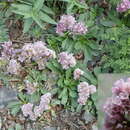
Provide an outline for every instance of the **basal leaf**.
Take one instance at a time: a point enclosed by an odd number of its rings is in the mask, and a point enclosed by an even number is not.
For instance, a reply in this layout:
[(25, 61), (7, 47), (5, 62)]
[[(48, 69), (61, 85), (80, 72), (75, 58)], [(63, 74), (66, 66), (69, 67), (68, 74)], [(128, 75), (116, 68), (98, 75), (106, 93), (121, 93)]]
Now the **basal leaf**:
[(51, 17), (46, 14), (42, 12), (40, 12), (40, 16), (41, 20), (42, 20), (48, 23), (53, 24), (57, 24)]

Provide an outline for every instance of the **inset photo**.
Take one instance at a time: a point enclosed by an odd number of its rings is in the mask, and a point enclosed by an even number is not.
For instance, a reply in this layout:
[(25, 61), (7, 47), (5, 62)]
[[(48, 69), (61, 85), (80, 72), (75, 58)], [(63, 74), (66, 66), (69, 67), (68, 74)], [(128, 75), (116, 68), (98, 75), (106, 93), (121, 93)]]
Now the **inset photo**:
[(130, 75), (118, 74), (100, 74), (98, 78), (99, 83), (98, 94), (98, 101), (97, 105), (98, 113), (98, 126), (99, 130), (130, 130)]

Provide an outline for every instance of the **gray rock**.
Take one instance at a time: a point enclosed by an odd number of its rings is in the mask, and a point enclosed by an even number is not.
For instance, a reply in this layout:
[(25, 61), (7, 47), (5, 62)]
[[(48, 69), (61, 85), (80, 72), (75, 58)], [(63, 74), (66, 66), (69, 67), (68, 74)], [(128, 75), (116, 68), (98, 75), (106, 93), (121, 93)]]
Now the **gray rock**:
[(84, 121), (85, 119), (85, 124), (89, 124), (87, 123), (94, 121), (95, 117), (90, 113), (86, 111), (86, 113), (85, 111), (82, 117)]
[(5, 87), (6, 88), (0, 88), (0, 108), (2, 108), (8, 104), (8, 103), (12, 101), (17, 100), (17, 92), (13, 90), (9, 89)]
[(98, 128), (95, 122), (92, 126), (92, 130), (98, 130)]

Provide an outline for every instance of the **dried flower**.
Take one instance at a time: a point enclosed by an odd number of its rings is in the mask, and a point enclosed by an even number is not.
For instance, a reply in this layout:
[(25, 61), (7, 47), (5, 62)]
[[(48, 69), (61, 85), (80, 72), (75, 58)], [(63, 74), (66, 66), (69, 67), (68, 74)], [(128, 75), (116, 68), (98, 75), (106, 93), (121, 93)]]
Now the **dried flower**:
[(74, 79), (76, 80), (80, 78), (80, 76), (84, 74), (84, 73), (81, 69), (77, 68), (77, 70), (76, 68), (74, 72), (73, 76), (74, 74)]
[(58, 62), (62, 65), (63, 69), (67, 69), (71, 67), (74, 67), (76, 64), (76, 60), (74, 56), (72, 55), (74, 54), (70, 54), (67, 52), (62, 52), (59, 54), (59, 58)]

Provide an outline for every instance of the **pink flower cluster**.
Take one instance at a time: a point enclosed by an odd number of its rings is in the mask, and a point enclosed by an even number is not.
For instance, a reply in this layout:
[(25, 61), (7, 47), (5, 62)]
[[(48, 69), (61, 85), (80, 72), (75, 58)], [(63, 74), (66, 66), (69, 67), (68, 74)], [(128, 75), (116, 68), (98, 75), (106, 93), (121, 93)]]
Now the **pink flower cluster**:
[(59, 58), (58, 62), (62, 65), (63, 69), (67, 69), (71, 67), (74, 67), (76, 64), (76, 60), (74, 56), (72, 55), (74, 54), (70, 54), (67, 52), (62, 52), (59, 54)]
[(43, 112), (49, 109), (50, 109), (49, 104), (51, 100), (51, 93), (48, 93), (44, 94), (42, 97), (41, 95), (41, 100), (39, 105), (34, 107), (34, 110), (33, 108), (33, 104), (29, 103), (23, 105), (21, 108), (22, 111), (24, 116), (26, 117), (30, 116), (28, 117), (32, 120), (36, 120), (39, 116), (40, 117)]
[[(117, 129), (118, 128), (123, 129), (128, 125), (127, 123), (129, 122), (127, 118), (128, 117), (130, 116), (130, 78), (125, 81), (126, 80), (121, 79), (116, 82), (115, 83), (112, 89), (112, 93), (113, 93), (112, 97), (108, 99), (104, 106), (104, 110), (106, 115), (105, 123), (104, 124), (105, 130), (113, 129)], [(123, 122), (126, 122), (126, 124), (123, 124)]]
[(7, 67), (7, 72), (11, 74), (17, 75), (20, 74), (21, 66), (16, 60), (12, 59), (9, 61), (9, 63)]
[(90, 85), (86, 82), (81, 82), (78, 86), (78, 91), (79, 95), (78, 102), (79, 104), (84, 105), (86, 104), (86, 102), (91, 94), (95, 93), (96, 91), (96, 87), (94, 85)]
[(42, 41), (38, 41), (38, 42), (33, 43), (35, 44), (29, 43), (31, 44), (26, 44), (23, 46), (21, 55), (19, 57), (19, 61), (22, 62), (27, 61), (25, 62), (30, 62), (32, 60), (36, 62), (38, 65), (40, 70), (41, 69), (42, 69), (46, 66), (44, 66), (46, 61), (51, 58), (55, 58), (56, 56), (55, 52), (52, 50), (48, 49)]
[(3, 46), (2, 44), (3, 49), (2, 54), (1, 52), (2, 57), (8, 60), (14, 56), (15, 52), (15, 50), (14, 49), (11, 41), (7, 41), (9, 42), (4, 42)]
[(117, 12), (124, 12), (128, 10), (129, 8), (130, 10), (130, 1), (128, 0), (122, 0), (122, 2), (121, 3), (117, 5), (117, 10), (116, 8)]
[(75, 69), (73, 74), (74, 76), (75, 81), (76, 80), (80, 78), (80, 76), (84, 74), (84, 73), (81, 69), (77, 68), (78, 69)]
[(60, 35), (63, 35), (64, 33), (64, 32), (68, 31), (72, 34), (83, 35), (81, 34), (86, 34), (87, 30), (88, 31), (86, 26), (85, 28), (85, 25), (81, 22), (77, 22), (73, 16), (69, 15), (64, 15), (62, 16), (61, 17), (61, 18), (58, 24), (57, 23), (56, 33)]

